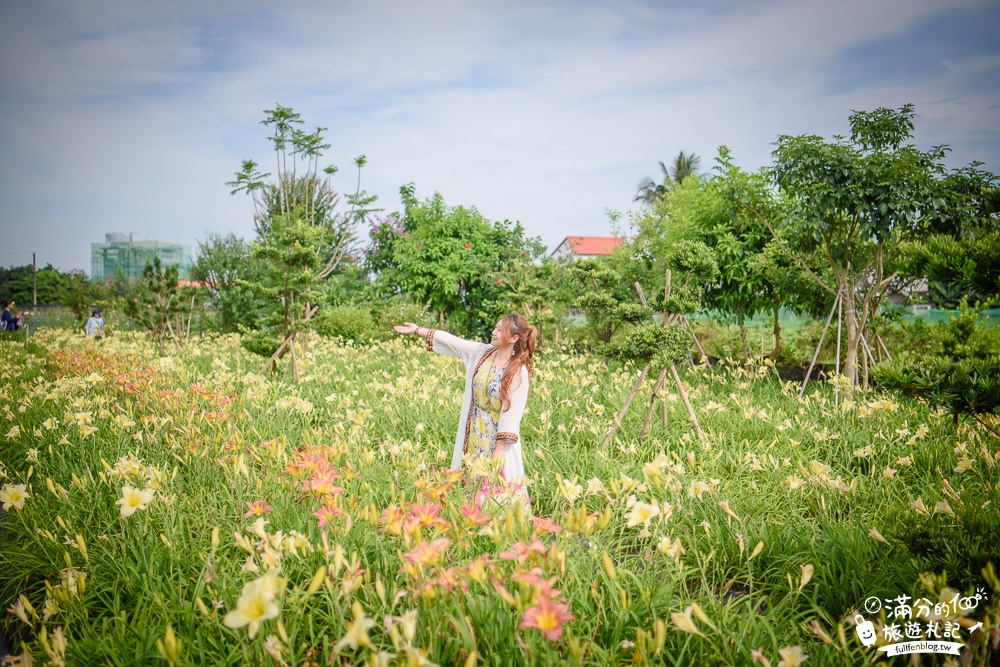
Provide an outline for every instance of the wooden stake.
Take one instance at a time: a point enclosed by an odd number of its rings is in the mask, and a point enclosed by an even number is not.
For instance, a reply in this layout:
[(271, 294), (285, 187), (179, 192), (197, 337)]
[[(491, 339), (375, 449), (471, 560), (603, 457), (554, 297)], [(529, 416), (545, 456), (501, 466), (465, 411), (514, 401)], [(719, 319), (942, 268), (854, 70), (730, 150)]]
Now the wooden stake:
[(260, 373), (262, 374), (271, 366), (272, 362), (276, 362), (276, 360), (284, 349), (289, 345), (294, 336), (292, 332), (285, 340), (262, 367)]
[(671, 364), (670, 369), (689, 416), (696, 431), (698, 438), (702, 441), (706, 440), (706, 435), (701, 428), (696, 415), (691, 404), (687, 393), (683, 385), (680, 377), (675, 366)]
[(821, 347), (827, 331), (831, 323), (833, 315), (837, 308), (840, 301), (840, 292), (838, 292), (825, 325), (823, 329), (817, 346), (800, 390), (800, 399), (803, 395), (811, 374), (820, 353)]
[[(295, 331), (291, 334), (290, 334), (262, 367), (259, 374), (263, 374), (279, 356), (286, 346), (288, 346), (295, 337)], [(319, 306), (315, 306), (308, 312), (304, 321), (308, 321), (311, 317), (318, 310)]]
[(707, 356), (696, 335), (694, 332), (693, 328), (686, 316), (687, 315), (681, 315), (681, 322), (686, 326), (688, 330), (691, 334), (694, 341), (699, 351), (703, 358), (707, 360)]
[(654, 386), (650, 402), (644, 421), (640, 437), (641, 440), (646, 438), (650, 429), (652, 421), (652, 416), (658, 400), (661, 399), (660, 392), (662, 391), (666, 375), (666, 370), (661, 370), (660, 374)]
[(660, 404), (661, 406), (661, 422), (663, 429), (667, 428), (668, 424), (668, 410), (667, 401), (661, 398)]
[(293, 339), (290, 341), (289, 346), (291, 357), (291, 370), (293, 378), (293, 381), (297, 382), (299, 378), (299, 375), (297, 367), (295, 349), (294, 342), (294, 335)]
[(880, 335), (876, 331), (875, 338), (877, 342), (878, 342), (889, 361), (892, 361), (892, 357)]
[[(705, 441), (706, 435), (701, 428), (696, 415), (692, 407), (687, 393), (681, 381), (675, 366), (671, 364), (670, 369), (675, 381), (675, 383), (687, 409), (690, 418), (700, 440)], [(669, 298), (671, 279), (671, 272), (667, 268), (666, 275), (665, 298)], [(636, 286), (642, 303), (646, 306), (646, 300), (640, 286), (636, 282)], [(683, 314), (678, 313), (670, 317), (671, 323), (677, 319), (683, 320)], [(664, 316), (660, 326), (665, 326), (668, 320), (664, 311)]]
[[(841, 342), (842, 314), (842, 307), (843, 301), (841, 298), (838, 303), (838, 316), (837, 339), (837, 344), (835, 368), (835, 372), (839, 382), (840, 368)], [(839, 390), (835, 394), (835, 406), (839, 406)]]
[(633, 386), (624, 404), (619, 412), (616, 416), (614, 423), (602, 443), (602, 447), (606, 447), (612, 439), (637, 392), (645, 378), (650, 368), (650, 364), (647, 364), (641, 372), (637, 380)]

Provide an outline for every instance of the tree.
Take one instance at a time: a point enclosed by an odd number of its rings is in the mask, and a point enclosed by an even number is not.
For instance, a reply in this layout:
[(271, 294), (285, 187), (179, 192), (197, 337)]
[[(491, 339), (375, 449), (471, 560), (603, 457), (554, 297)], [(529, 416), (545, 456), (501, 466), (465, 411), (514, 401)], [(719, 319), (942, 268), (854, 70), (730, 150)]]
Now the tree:
[(926, 400), (932, 405), (942, 407), (952, 414), (956, 424), (963, 415), (970, 416), (1000, 438), (995, 423), (991, 425), (984, 418), (1000, 411), (1000, 328), (985, 326), (980, 312), (963, 302), (961, 311), (950, 319), (938, 350), (934, 354), (918, 356), (905, 350), (891, 361), (885, 361), (873, 368), (873, 377), (881, 386), (914, 397)]
[(402, 186), (403, 212), (378, 221), (371, 231), (371, 244), (367, 253), (368, 266), (377, 276), (383, 290), (403, 292), (435, 313), (440, 327), (449, 319), (462, 332), (471, 335), (486, 335), (495, 324), (498, 307), (507, 303), (509, 288), (504, 286), (505, 273), (530, 262), (540, 254), (542, 247), (539, 240), (526, 237), (520, 223), (508, 221), (494, 222), (487, 219), (475, 207), (448, 206), (438, 192), (425, 201), (419, 201), (412, 186)]
[(251, 283), (256, 295), (267, 300), (262, 318), (283, 340), (271, 356), (265, 369), (288, 349), (292, 359), (290, 367), (294, 378), (298, 377), (295, 353), (295, 335), (310, 328), (308, 323), (323, 299), (325, 281), (349, 262), (357, 227), (372, 211), (371, 206), (376, 198), (361, 190), (361, 170), (367, 161), (363, 155), (353, 160), (359, 172), (355, 193), (345, 196), (349, 209), (341, 213), (336, 210), (339, 198), (330, 181), (337, 167), (319, 168), (323, 152), (330, 147), (325, 141), (322, 126), (310, 134), (296, 127), (303, 123), (300, 114), (279, 104), (268, 110), (262, 124), (273, 129), (268, 139), (274, 148), (277, 180), (269, 182), (270, 173), (261, 173), (253, 160), (244, 160), (234, 180), (228, 183), (232, 194), (246, 193), (254, 200), (256, 237), (251, 249), (251, 257), (261, 262), (262, 278)]
[(922, 221), (931, 237), (902, 245), (895, 267), (911, 282), (918, 280), (927, 281), (931, 298), (943, 308), (954, 308), (964, 298), (973, 303), (991, 304), (1000, 298), (1000, 177), (980, 169), (981, 163), (975, 163), (949, 173), (941, 182), (941, 206), (925, 215)]
[(35, 273), (33, 282), (33, 267), (30, 263), (26, 265), (6, 268), (0, 267), (0, 298), (10, 299), (21, 305), (33, 304), (34, 290), (37, 289), (37, 298), (39, 304), (55, 304), (60, 302), (60, 296), (66, 288), (72, 278), (70, 273), (62, 273), (49, 264)]
[(842, 303), (847, 337), (844, 373), (854, 386), (857, 382), (857, 355), (863, 332), (895, 276), (886, 272), (887, 260), (904, 242), (920, 237), (922, 216), (940, 205), (938, 177), (944, 172), (942, 161), (947, 149), (939, 146), (923, 153), (912, 144), (914, 109), (909, 103), (897, 110), (882, 108), (869, 112), (855, 112), (850, 115), (851, 136), (827, 141), (815, 135), (781, 136), (773, 154), (775, 180), (789, 201), (788, 213), (781, 226), (782, 237), (799, 256), (811, 254), (819, 245), (833, 277), (833, 286), (813, 274), (819, 284)]
[(97, 283), (92, 283), (83, 271), (70, 271), (57, 297), (58, 302), (68, 307), (78, 321), (83, 322), (89, 314), (92, 307), (107, 298), (108, 294), (107, 286)]
[(648, 206), (652, 206), (669, 192), (674, 185), (680, 185), (687, 177), (697, 175), (697, 170), (700, 164), (700, 157), (694, 153), (687, 154), (682, 149), (674, 159), (669, 170), (663, 161), (657, 161), (662, 173), (659, 183), (648, 177), (642, 180), (637, 189), (637, 193), (633, 199), (634, 202), (642, 202)]
[[(689, 349), (693, 338), (689, 331), (681, 328), (685, 314), (700, 310), (701, 285), (713, 281), (719, 272), (710, 248), (699, 242), (681, 241), (673, 248), (667, 259), (663, 294), (648, 300), (639, 283), (634, 284), (640, 303), (616, 299), (614, 295), (616, 280), (620, 283), (620, 276), (609, 269), (599, 269), (588, 271), (592, 286), (579, 303), (588, 307), (588, 313), (615, 324), (622, 330), (617, 340), (603, 345), (603, 351), (610, 356), (645, 364), (604, 440), (604, 447), (610, 442), (650, 368), (660, 368), (660, 374), (655, 384), (641, 435), (645, 437), (649, 429), (654, 408), (666, 381), (666, 373), (669, 368), (699, 439), (705, 438), (675, 365), (689, 356)], [(651, 306), (662, 311), (660, 322), (640, 323), (652, 313)], [(682, 279), (676, 289), (672, 283), (671, 274), (675, 270)]]
[[(599, 257), (577, 261), (569, 269), (569, 273), (577, 288), (579, 295), (572, 304), (585, 313), (588, 325), (599, 343), (606, 347), (610, 344), (615, 333), (629, 324), (636, 324), (649, 318), (652, 312), (648, 307), (637, 303), (634, 289), (621, 272), (614, 269), (612, 257)], [(616, 257), (627, 257), (620, 249)]]
[(237, 333), (241, 326), (247, 329), (259, 326), (261, 309), (266, 305), (257, 301), (251, 285), (260, 282), (263, 267), (251, 255), (251, 244), (231, 233), (225, 235), (211, 234), (203, 241), (199, 241), (197, 256), (191, 270), (191, 279), (202, 283), (208, 297), (206, 303), (214, 309), (220, 332)]
[(163, 344), (168, 331), (179, 346), (186, 333), (181, 327), (181, 315), (191, 313), (186, 296), (178, 287), (178, 265), (162, 266), (160, 258), (156, 255), (151, 262), (147, 260), (141, 279), (134, 284), (125, 300), (125, 312), (141, 327), (149, 331), (157, 343), (160, 354), (163, 354)]

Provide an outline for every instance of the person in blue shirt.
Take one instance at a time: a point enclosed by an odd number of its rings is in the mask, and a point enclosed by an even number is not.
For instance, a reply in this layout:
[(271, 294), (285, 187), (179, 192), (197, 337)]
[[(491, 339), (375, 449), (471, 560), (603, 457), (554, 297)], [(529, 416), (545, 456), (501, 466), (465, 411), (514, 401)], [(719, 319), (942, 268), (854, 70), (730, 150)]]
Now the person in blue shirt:
[(12, 313), (11, 309), (15, 303), (11, 300), (7, 299), (4, 303), (2, 314), (0, 314), (0, 331), (17, 331), (20, 327), (20, 318), (15, 317)]

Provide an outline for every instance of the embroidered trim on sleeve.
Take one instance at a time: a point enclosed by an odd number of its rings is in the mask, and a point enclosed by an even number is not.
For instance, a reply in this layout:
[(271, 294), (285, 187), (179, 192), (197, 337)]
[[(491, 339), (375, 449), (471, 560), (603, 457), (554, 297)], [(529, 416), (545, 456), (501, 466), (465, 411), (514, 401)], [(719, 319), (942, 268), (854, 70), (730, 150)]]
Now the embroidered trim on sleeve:
[(497, 432), (497, 439), (505, 439), (510, 440), (516, 442), (519, 440), (518, 435), (510, 432)]
[(426, 347), (428, 351), (433, 351), (433, 341), (434, 335), (436, 331), (435, 329), (428, 329), (428, 332), (426, 336)]

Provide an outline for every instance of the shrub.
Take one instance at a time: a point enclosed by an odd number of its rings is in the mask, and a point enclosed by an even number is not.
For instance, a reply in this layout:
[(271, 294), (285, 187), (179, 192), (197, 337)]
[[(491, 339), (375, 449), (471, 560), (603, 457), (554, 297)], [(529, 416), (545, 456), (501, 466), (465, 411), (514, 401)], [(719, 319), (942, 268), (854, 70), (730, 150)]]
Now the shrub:
[(321, 308), (313, 319), (313, 324), (316, 332), (323, 336), (334, 337), (361, 342), (366, 342), (376, 339), (378, 334), (377, 325), (369, 307), (350, 304), (336, 306)]

